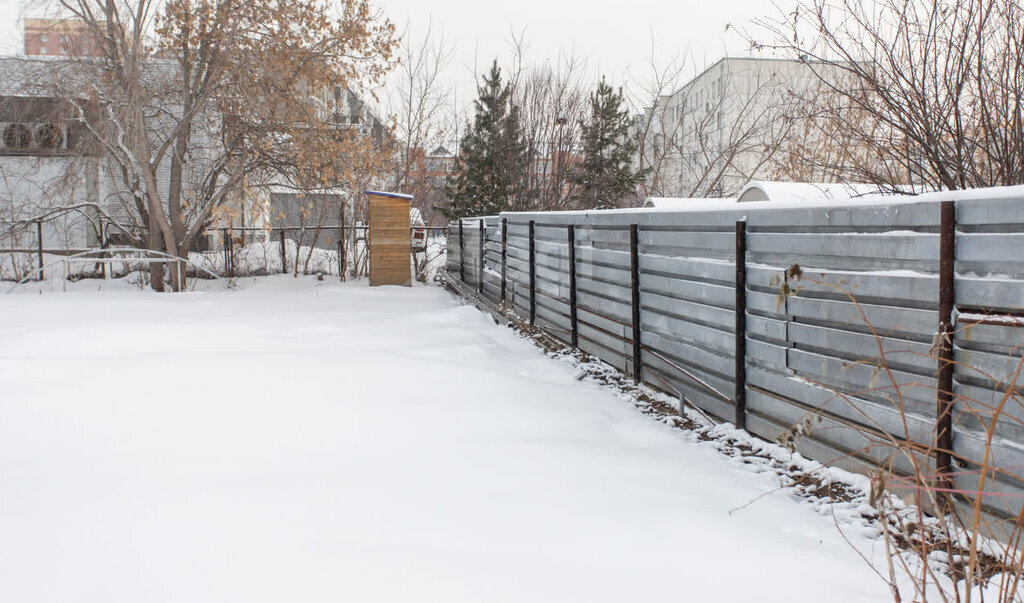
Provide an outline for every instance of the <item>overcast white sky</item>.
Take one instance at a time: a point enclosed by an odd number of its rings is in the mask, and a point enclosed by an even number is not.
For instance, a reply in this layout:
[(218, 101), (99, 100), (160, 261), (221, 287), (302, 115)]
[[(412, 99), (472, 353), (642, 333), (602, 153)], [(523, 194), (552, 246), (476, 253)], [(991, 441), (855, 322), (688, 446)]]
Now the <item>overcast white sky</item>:
[(432, 21), (434, 28), (443, 27), (446, 37), (455, 41), (457, 58), (451, 74), (459, 83), (460, 95), (467, 87), (471, 94), (473, 64), (483, 71), (496, 56), (502, 62), (508, 63), (512, 33), (524, 30), (528, 46), (527, 62), (540, 62), (549, 57), (557, 57), (560, 50), (575, 50), (577, 54), (587, 57), (591, 68), (618, 84), (624, 83), (624, 74), (630, 69), (639, 76), (649, 61), (653, 36), (656, 55), (664, 60), (675, 54), (687, 53), (692, 67), (699, 70), (726, 54), (747, 56), (747, 45), (727, 25), (746, 27), (751, 18), (777, 13), (770, 0), (501, 0), (378, 0), (377, 4), (401, 28), (409, 21), (415, 30), (422, 30), (427, 22)]
[[(415, 33), (423, 31), (427, 22), (432, 22), (435, 30), (443, 29), (446, 37), (456, 44), (456, 59), (448, 74), (455, 83), (461, 103), (469, 101), (474, 91), (472, 75), (475, 64), (482, 71), (495, 56), (504, 64), (509, 63), (511, 33), (524, 31), (527, 44), (527, 62), (540, 62), (565, 50), (586, 57), (592, 70), (606, 75), (613, 83), (623, 84), (626, 71), (642, 72), (651, 54), (652, 35), (657, 56), (664, 61), (675, 54), (687, 54), (692, 68), (698, 70), (726, 54), (747, 55), (747, 46), (734, 32), (726, 31), (726, 25), (743, 28), (752, 18), (776, 12), (770, 0), (386, 0), (371, 0), (402, 29), (410, 22)], [(20, 19), (26, 14), (30, 16), (49, 0), (0, 0), (0, 53), (9, 54), (22, 52)]]

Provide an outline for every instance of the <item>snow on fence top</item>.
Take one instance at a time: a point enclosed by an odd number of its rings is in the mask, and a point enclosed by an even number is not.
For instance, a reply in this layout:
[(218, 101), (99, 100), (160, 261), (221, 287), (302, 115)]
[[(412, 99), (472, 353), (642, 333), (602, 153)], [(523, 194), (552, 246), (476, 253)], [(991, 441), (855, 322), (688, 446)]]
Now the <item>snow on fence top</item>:
[(737, 203), (737, 198), (680, 198), (658, 197), (648, 197), (644, 202), (643, 207), (669, 211), (681, 210), (685, 210), (692, 206), (697, 205), (720, 206)]
[(925, 191), (915, 189), (911, 186), (901, 186), (896, 190), (889, 190), (877, 185), (845, 183), (815, 183), (764, 181), (753, 180), (749, 182), (741, 191), (737, 197), (717, 198), (698, 197), (688, 198), (649, 197), (645, 201), (643, 207), (667, 211), (689, 211), (720, 208), (738, 203), (771, 202), (777, 207), (781, 203), (796, 203), (802, 205), (827, 204), (829, 205), (855, 203), (862, 200), (892, 199), (896, 196), (911, 196)]

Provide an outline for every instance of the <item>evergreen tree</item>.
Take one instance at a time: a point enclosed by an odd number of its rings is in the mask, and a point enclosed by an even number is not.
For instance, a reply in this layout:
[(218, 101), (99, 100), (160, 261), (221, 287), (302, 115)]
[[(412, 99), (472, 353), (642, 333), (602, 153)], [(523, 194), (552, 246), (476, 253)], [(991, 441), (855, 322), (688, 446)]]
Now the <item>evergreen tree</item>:
[(591, 113), (588, 122), (583, 125), (583, 149), (584, 159), (577, 172), (576, 180), (581, 189), (576, 198), (576, 207), (583, 209), (601, 209), (618, 207), (635, 195), (637, 185), (644, 179), (644, 171), (634, 168), (634, 160), (637, 150), (636, 143), (629, 134), (629, 114), (625, 108), (622, 90), (615, 91), (602, 79), (597, 90), (590, 95)]
[(513, 207), (519, 190), (519, 182), (526, 167), (526, 151), (522, 136), (518, 109), (511, 100), (512, 92), (510, 85), (502, 83), (500, 69), (495, 61), (478, 90), (478, 99), (474, 102), (475, 114), (472, 124), (467, 124), (467, 130), (460, 143), (459, 164), (456, 170), (448, 179), (446, 185), (448, 203), (438, 208), (450, 219), (472, 216), (492, 215)]

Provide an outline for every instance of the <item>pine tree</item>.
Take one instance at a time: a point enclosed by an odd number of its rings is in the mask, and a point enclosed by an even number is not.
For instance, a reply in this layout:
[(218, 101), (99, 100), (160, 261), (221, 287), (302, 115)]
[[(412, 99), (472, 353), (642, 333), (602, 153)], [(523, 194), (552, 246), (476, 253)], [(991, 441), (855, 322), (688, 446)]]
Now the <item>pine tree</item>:
[(590, 95), (591, 114), (587, 123), (583, 124), (583, 149), (584, 159), (575, 179), (582, 189), (576, 198), (576, 207), (583, 209), (601, 209), (619, 207), (635, 194), (637, 185), (643, 180), (644, 172), (633, 167), (637, 149), (636, 143), (629, 134), (629, 113), (625, 110), (622, 90), (615, 91), (602, 79), (597, 90)]
[(510, 85), (502, 84), (500, 69), (495, 61), (478, 90), (478, 99), (474, 102), (475, 114), (472, 124), (467, 124), (467, 131), (461, 140), (458, 167), (445, 184), (449, 202), (438, 208), (449, 219), (471, 216), (492, 215), (513, 207), (519, 190), (519, 183), (526, 164), (526, 150), (522, 136), (518, 109), (511, 100), (512, 92)]

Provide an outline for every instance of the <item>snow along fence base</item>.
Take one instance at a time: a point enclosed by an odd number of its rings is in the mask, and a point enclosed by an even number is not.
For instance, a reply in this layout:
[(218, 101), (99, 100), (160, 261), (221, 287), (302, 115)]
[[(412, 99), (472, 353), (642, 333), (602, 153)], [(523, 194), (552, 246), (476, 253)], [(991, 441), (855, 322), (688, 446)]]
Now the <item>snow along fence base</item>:
[[(807, 458), (863, 473), (881, 465), (908, 476), (923, 466), (969, 498), (978, 495), (993, 518), (1014, 519), (1024, 500), (1024, 406), (1016, 377), (1024, 345), (1024, 277), (1024, 186), (813, 206), (759, 203), (704, 205), (686, 212), (645, 209), (584, 212), (511, 213), (451, 222), (446, 272), (489, 303), (504, 304), (524, 320), (660, 390), (671, 392), (705, 412), (769, 440), (787, 439), (802, 424), (793, 445)], [(994, 468), (979, 489), (986, 448)], [(994, 411), (1005, 391), (1015, 394), (1010, 406)], [(978, 402), (968, 409), (955, 400)]]

